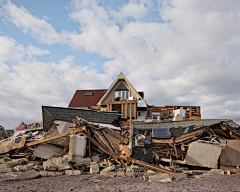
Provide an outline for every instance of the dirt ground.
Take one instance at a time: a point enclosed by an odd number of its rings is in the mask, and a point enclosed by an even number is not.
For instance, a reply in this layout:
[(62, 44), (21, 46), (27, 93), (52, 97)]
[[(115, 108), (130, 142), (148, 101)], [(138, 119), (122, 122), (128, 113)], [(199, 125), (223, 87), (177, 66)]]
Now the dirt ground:
[(55, 191), (53, 192), (62, 191), (105, 191), (103, 192), (112, 191), (116, 192), (125, 191), (145, 191), (149, 192), (154, 191), (240, 191), (240, 174), (235, 175), (223, 175), (213, 176), (202, 178), (191, 178), (185, 179), (179, 182), (169, 183), (151, 183), (137, 179), (131, 178), (111, 178), (98, 175), (86, 175), (70, 176), (66, 175), (53, 177), (45, 177), (36, 179), (20, 181), (0, 181), (0, 192), (7, 191), (25, 191), (33, 191), (39, 192), (48, 191)]

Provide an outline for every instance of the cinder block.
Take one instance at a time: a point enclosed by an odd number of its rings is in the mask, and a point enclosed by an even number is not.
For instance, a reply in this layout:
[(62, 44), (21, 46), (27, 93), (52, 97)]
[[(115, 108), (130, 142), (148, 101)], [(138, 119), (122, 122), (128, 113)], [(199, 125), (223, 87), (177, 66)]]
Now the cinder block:
[(65, 174), (68, 175), (81, 175), (82, 173), (82, 171), (80, 170), (65, 170)]
[(99, 172), (99, 166), (96, 162), (96, 164), (91, 164), (90, 167), (90, 173), (93, 174), (98, 174)]
[(11, 165), (7, 164), (0, 164), (0, 169), (9, 168), (11, 168)]
[(116, 177), (117, 175), (117, 173), (115, 172), (109, 172), (101, 171), (100, 174), (101, 175), (109, 177)]
[(169, 174), (165, 173), (162, 173), (160, 174), (149, 176), (149, 182), (154, 182), (152, 181), (159, 182), (172, 182), (171, 178), (170, 178)]
[(121, 171), (118, 171), (116, 175), (118, 176), (116, 177), (125, 177), (125, 172)]
[(187, 178), (187, 174), (183, 173), (170, 173), (170, 176), (172, 176), (179, 179), (183, 179)]
[(13, 171), (12, 167), (8, 168), (0, 168), (0, 172), (2, 173), (6, 173), (11, 172)]

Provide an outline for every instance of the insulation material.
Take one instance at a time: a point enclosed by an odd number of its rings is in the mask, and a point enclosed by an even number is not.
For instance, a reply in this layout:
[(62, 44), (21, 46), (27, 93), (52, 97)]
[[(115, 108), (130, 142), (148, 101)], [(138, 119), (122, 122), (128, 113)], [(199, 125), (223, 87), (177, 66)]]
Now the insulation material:
[(173, 111), (173, 119), (171, 120), (175, 121), (179, 120), (183, 120), (184, 117), (185, 119), (186, 111), (187, 110), (181, 109), (177, 109)]
[(219, 144), (215, 144), (196, 142), (192, 142), (188, 150), (185, 158), (185, 162), (186, 164), (198, 166), (212, 168), (217, 168), (218, 164), (218, 160), (220, 155), (222, 151), (222, 146)]

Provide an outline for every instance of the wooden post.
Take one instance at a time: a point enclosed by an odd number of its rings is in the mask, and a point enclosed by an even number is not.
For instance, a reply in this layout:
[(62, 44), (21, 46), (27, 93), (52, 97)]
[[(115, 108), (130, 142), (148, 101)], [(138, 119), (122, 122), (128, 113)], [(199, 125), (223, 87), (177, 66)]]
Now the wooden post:
[(134, 118), (137, 119), (137, 100), (136, 103), (134, 105)]
[(124, 114), (124, 118), (126, 118), (127, 120), (128, 114), (127, 108), (128, 110), (128, 104), (126, 102), (124, 105), (125, 107), (125, 111), (124, 109), (125, 113)]
[(121, 118), (125, 117), (123, 115), (124, 112), (123, 107), (123, 102), (121, 105), (121, 115), (122, 113)]

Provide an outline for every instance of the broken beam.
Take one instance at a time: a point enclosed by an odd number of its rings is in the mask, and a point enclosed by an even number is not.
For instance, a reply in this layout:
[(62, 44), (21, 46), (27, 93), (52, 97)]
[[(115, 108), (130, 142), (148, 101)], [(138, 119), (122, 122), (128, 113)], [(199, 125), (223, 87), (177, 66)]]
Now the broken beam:
[(84, 127), (80, 127), (82, 128), (79, 128), (72, 130), (69, 132), (64, 133), (48, 138), (43, 139), (36, 141), (30, 142), (32, 143), (28, 143), (24, 146), (29, 147), (43, 143), (57, 139), (68, 136), (74, 134), (84, 131), (85, 131), (86, 128)]

